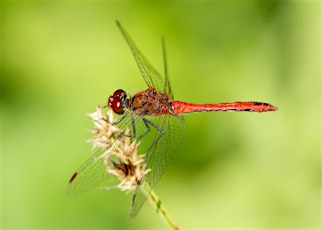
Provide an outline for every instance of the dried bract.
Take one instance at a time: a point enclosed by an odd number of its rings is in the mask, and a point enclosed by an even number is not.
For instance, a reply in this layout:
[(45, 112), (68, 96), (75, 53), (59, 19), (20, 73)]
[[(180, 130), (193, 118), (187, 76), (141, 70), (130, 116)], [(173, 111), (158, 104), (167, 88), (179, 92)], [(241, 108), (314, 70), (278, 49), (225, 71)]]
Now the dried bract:
[(101, 155), (97, 158), (103, 158), (106, 169), (108, 173), (118, 178), (120, 182), (118, 185), (105, 187), (101, 189), (105, 189), (118, 188), (123, 191), (128, 192), (135, 190), (139, 185), (140, 187), (145, 175), (151, 170), (146, 169), (145, 156), (144, 154), (139, 155), (138, 152), (139, 143), (131, 138), (129, 129), (123, 130), (116, 126), (112, 110), (109, 110), (105, 113), (98, 105), (96, 108), (96, 112), (87, 115), (92, 118), (95, 128), (90, 131), (95, 135), (90, 140), (93, 144), (93, 148), (100, 148), (103, 150)]

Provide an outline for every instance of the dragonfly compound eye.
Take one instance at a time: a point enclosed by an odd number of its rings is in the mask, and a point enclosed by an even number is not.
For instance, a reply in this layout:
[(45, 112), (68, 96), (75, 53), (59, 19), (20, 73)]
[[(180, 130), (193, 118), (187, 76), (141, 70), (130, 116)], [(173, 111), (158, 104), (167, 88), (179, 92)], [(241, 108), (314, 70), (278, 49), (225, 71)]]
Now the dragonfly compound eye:
[(126, 99), (126, 95), (125, 91), (121, 90), (116, 90), (113, 95), (114, 96), (110, 96), (108, 100), (108, 105), (116, 114), (120, 115), (124, 113), (124, 103)]

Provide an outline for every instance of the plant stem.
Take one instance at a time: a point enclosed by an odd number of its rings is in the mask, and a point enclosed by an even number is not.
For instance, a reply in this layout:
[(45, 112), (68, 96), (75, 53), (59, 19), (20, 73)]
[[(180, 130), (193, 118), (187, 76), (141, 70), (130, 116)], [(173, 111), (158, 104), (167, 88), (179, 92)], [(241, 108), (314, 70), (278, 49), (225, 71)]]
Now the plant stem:
[[(149, 201), (151, 204), (155, 209), (158, 214), (159, 212), (159, 214), (170, 227), (171, 229), (175, 230), (179, 230), (179, 228), (174, 222), (169, 215), (161, 201), (152, 189), (148, 189), (146, 190)], [(145, 188), (147, 187), (151, 187), (146, 184), (145, 183)]]

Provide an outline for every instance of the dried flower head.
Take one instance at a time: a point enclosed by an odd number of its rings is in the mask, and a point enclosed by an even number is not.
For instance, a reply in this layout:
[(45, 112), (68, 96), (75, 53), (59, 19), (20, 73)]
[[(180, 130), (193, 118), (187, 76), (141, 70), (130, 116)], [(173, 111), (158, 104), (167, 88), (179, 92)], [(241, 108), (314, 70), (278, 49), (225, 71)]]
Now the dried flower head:
[(95, 126), (95, 129), (90, 130), (94, 135), (89, 141), (93, 142), (93, 148), (99, 147), (104, 149), (108, 149), (112, 145), (115, 140), (115, 137), (122, 135), (122, 130), (114, 124), (115, 120), (114, 119), (113, 113), (110, 109), (105, 113), (100, 106), (96, 106), (96, 112), (91, 113), (87, 114), (90, 118), (91, 117), (93, 122)]
[(144, 154), (138, 155), (138, 147), (141, 144), (130, 138), (130, 129), (123, 130), (116, 126), (112, 110), (109, 110), (105, 113), (98, 105), (96, 108), (96, 112), (88, 114), (92, 119), (96, 129), (90, 130), (94, 135), (90, 140), (93, 144), (93, 149), (98, 147), (103, 150), (101, 155), (97, 158), (103, 158), (106, 170), (109, 174), (118, 178), (121, 182), (116, 186), (108, 186), (101, 189), (105, 189), (118, 188), (123, 191), (128, 192), (135, 190), (139, 185), (140, 187), (145, 175), (151, 170), (147, 169), (144, 157)]

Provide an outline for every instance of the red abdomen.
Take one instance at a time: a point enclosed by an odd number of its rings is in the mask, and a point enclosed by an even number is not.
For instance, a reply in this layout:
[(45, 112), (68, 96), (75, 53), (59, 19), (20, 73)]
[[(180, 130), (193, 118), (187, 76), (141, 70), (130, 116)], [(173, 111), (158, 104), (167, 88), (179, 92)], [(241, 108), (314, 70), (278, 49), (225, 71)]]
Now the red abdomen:
[(174, 114), (182, 114), (196, 112), (215, 112), (219, 111), (240, 112), (244, 111), (247, 112), (260, 112), (277, 111), (278, 109), (277, 107), (267, 103), (261, 102), (235, 102), (229, 103), (207, 104), (194, 104), (185, 102), (177, 101), (172, 101), (171, 106), (171, 112)]

